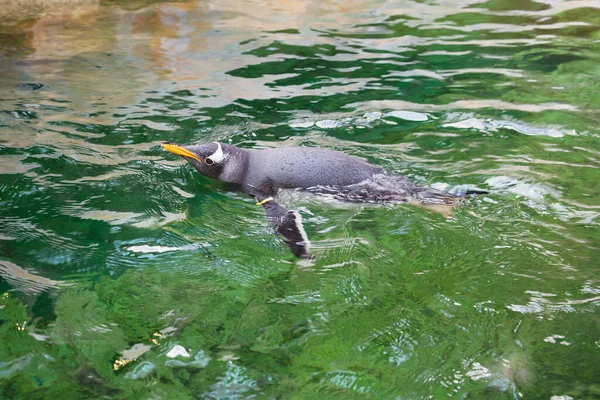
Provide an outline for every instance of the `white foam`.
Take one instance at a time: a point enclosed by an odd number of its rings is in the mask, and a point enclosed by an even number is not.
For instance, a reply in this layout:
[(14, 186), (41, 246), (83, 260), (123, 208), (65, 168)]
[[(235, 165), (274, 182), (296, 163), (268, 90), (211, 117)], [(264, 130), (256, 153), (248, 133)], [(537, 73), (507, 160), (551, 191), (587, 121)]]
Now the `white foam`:
[(429, 119), (428, 115), (423, 113), (411, 111), (398, 110), (396, 111), (392, 111), (385, 114), (385, 116), (393, 117), (409, 121), (416, 121), (414, 122), (422, 121), (426, 121)]
[(170, 358), (174, 358), (179, 356), (186, 357), (190, 357), (190, 355), (184, 347), (179, 345), (175, 345), (166, 355)]
[(198, 244), (189, 244), (182, 246), (178, 247), (160, 246), (151, 246), (147, 245), (131, 246), (127, 248), (127, 250), (138, 253), (161, 253), (175, 251), (186, 251), (195, 250), (202, 246)]

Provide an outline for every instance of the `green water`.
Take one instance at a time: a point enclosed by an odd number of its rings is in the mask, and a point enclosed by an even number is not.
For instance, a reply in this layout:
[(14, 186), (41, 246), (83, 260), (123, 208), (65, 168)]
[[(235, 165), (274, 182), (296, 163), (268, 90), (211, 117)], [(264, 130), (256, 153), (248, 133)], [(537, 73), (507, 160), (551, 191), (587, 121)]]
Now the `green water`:
[[(341, 398), (356, 399), (600, 399), (600, 4), (596, 1), (326, 1), (166, 2), (145, 1), (19, 2), (8, 0), (0, 15), (0, 398), (31, 399)], [(449, 218), (411, 206), (349, 206), (312, 197), (283, 194), (283, 203), (301, 213), (317, 259), (299, 263), (275, 236), (253, 199), (203, 177), (159, 145), (165, 140), (187, 143), (218, 140), (246, 147), (316, 146), (344, 151), (426, 184), (471, 184), (492, 192), (469, 200)]]

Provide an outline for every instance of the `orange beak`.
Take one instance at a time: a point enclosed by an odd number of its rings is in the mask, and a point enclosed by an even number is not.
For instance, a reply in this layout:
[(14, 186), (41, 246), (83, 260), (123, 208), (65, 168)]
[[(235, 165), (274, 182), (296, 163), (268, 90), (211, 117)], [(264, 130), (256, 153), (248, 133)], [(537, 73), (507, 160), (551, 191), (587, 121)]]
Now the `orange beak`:
[(164, 143), (160, 145), (166, 150), (173, 153), (181, 156), (186, 157), (192, 158), (200, 162), (202, 162), (200, 158), (196, 155), (190, 151), (183, 147), (178, 145), (168, 143)]

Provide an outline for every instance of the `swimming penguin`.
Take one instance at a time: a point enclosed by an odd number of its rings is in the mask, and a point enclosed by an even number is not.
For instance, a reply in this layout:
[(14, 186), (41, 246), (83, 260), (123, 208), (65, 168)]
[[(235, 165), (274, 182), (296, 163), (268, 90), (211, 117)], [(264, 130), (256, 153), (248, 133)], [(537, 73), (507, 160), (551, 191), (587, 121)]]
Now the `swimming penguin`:
[(294, 255), (303, 258), (310, 258), (309, 241), (303, 228), (300, 214), (292, 210), (288, 210), (276, 202), (274, 198), (279, 189), (295, 189), (318, 194), (328, 194), (341, 201), (377, 203), (405, 202), (423, 205), (455, 205), (458, 199), (467, 195), (488, 192), (476, 190), (464, 190), (460, 193), (445, 192), (413, 183), (409, 179), (340, 152), (318, 148), (302, 147), (256, 150), (248, 150), (232, 145), (215, 142), (197, 145), (184, 145), (168, 142), (164, 142), (162, 148), (185, 158), (202, 175), (233, 184), (241, 191), (255, 197), (258, 205), (263, 207), (267, 218), (272, 221)]

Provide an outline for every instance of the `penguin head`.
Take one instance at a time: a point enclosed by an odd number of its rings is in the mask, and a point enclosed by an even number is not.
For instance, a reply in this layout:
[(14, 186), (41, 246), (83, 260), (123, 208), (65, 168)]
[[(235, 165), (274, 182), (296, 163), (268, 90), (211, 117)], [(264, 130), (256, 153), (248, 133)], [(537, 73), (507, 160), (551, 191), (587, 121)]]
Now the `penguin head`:
[(226, 165), (229, 154), (225, 151), (220, 143), (216, 142), (198, 145), (182, 145), (170, 142), (164, 142), (161, 146), (166, 150), (179, 155), (185, 159), (201, 174), (214, 179), (219, 179)]

